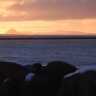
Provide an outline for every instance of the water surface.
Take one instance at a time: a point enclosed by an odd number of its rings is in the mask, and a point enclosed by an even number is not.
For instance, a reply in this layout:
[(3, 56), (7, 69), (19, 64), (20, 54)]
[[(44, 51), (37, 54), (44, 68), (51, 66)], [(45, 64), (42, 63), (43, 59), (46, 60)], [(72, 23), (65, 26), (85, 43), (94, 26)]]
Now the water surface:
[(96, 63), (96, 39), (67, 39), (57, 40), (53, 40), (49, 39), (51, 40), (12, 40), (0, 40), (0, 60), (3, 61), (10, 61), (19, 63), (24, 65), (27, 64), (33, 64), (35, 62), (41, 62), (42, 64), (46, 64), (51, 61), (57, 60), (64, 61), (79, 67), (91, 65), (95, 65)]

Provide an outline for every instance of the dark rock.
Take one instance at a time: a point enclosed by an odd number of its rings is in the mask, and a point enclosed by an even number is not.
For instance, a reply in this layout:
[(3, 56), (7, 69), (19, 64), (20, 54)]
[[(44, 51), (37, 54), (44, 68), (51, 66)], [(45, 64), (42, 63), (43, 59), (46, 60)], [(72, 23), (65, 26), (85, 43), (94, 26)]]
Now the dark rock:
[[(1, 84), (2, 86), (1, 85), (0, 92), (1, 92), (2, 88), (3, 87), (4, 90), (5, 90), (5, 93), (6, 91), (9, 92), (12, 91), (13, 88), (13, 92), (15, 92), (15, 91), (18, 92), (16, 94), (18, 93), (18, 95), (15, 96), (22, 96), (22, 93), (23, 93), (25, 87), (25, 83), (26, 82), (25, 79), (26, 79), (26, 75), (30, 73), (25, 71), (21, 71), (15, 74), (11, 77), (9, 78), (4, 80), (3, 83)], [(8, 91), (7, 91), (7, 88), (9, 87)], [(10, 95), (11, 93), (9, 93)], [(3, 94), (3, 93), (2, 93)], [(12, 93), (13, 94), (13, 93)], [(1, 96), (1, 95), (0, 96)], [(13, 96), (14, 96), (14, 95)]]
[(72, 65), (69, 64), (64, 62), (58, 61), (52, 61), (54, 62), (50, 62), (47, 66), (41, 66), (41, 64), (34, 64), (32, 68), (33, 69), (35, 69), (35, 73), (39, 73), (37, 74), (32, 78), (31, 79), (28, 83), (27, 81), (26, 84), (24, 93), (25, 95), (23, 96), (39, 96), (37, 95), (46, 96), (57, 96), (58, 91), (59, 91), (60, 86), (63, 76), (64, 76), (69, 73), (73, 72), (78, 69)]
[(78, 69), (74, 66), (65, 62), (59, 61), (54, 61), (49, 63), (48, 64), (48, 65), (43, 68), (44, 73), (43, 71), (43, 73), (50, 76), (58, 78), (61, 78), (67, 74), (73, 72), (77, 70)]
[(79, 79), (79, 95), (82, 96), (96, 96), (96, 71), (88, 71), (82, 74), (81, 75)]
[(15, 86), (8, 82), (3, 82), (5, 83), (1, 83), (0, 86), (0, 96), (20, 96), (19, 93), (19, 92), (15, 87)]
[(35, 63), (32, 65), (27, 65), (26, 67), (30, 69), (31, 69), (32, 72), (36, 74), (41, 74), (41, 68), (43, 67), (41, 63)]
[(61, 84), (60, 90), (58, 94), (58, 96), (96, 96), (96, 66), (92, 67), (91, 66), (84, 68), (77, 70), (77, 71), (70, 74), (67, 74), (64, 78)]
[(79, 96), (78, 87), (79, 86), (78, 83), (79, 74), (76, 74), (71, 77), (65, 78), (64, 78), (61, 84), (61, 86), (58, 93), (58, 96)]
[(35, 75), (32, 79), (31, 77), (31, 80), (26, 82), (25, 89), (23, 92), (24, 92), (23, 95), (24, 96), (57, 96), (58, 90), (59, 86), (58, 88), (58, 82), (57, 84), (58, 81), (53, 79), (52, 77), (48, 76), (39, 75)]
[(9, 62), (0, 62), (0, 82), (1, 84), (3, 80), (11, 77), (16, 73), (20, 71), (30, 71), (28, 72), (32, 71), (27, 68), (15, 63)]
[[(46, 66), (42, 66), (41, 63), (35, 63), (31, 66), (25, 66), (25, 67), (15, 63), (9, 62), (0, 62), (0, 79), (1, 83), (0, 88), (0, 92), (2, 91), (1, 95), (0, 96), (39, 96), (37, 95), (46, 96), (57, 96), (58, 92), (60, 88), (61, 82), (64, 76), (69, 73), (73, 72), (77, 70), (77, 68), (72, 65), (69, 64), (61, 61), (55, 61), (48, 63), (48, 65)], [(72, 85), (73, 87), (70, 88), (73, 88), (74, 86), (73, 80), (75, 82), (77, 82), (77, 79), (75, 79), (75, 75), (73, 79), (70, 83), (70, 79), (66, 78), (62, 85), (64, 85), (64, 88), (62, 87), (62, 91), (60, 92), (59, 92), (61, 96), (63, 96), (63, 93), (62, 93), (63, 89), (67, 86), (68, 83), (73, 84)], [(69, 90), (69, 86), (66, 90), (66, 91)], [(6, 93), (5, 93), (1, 90), (5, 90)], [(16, 94), (16, 95), (14, 94), (15, 92)], [(66, 84), (64, 83), (67, 82)], [(5, 94), (7, 93), (8, 95)], [(2, 82), (3, 80), (3, 84)], [(8, 88), (9, 86), (9, 90)], [(66, 94), (65, 96), (67, 96)], [(68, 96), (70, 96), (69, 94)], [(76, 86), (77, 88), (77, 85)]]

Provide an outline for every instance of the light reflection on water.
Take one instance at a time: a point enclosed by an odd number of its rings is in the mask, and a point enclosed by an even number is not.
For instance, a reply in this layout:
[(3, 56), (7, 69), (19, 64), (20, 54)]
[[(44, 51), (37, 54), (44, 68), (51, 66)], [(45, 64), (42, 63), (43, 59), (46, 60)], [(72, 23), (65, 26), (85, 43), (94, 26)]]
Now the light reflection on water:
[(77, 40), (73, 39), (75, 40), (69, 39), (71, 40), (65, 39), (63, 40), (12, 40), (0, 40), (0, 60), (3, 61), (10, 61), (20, 63), (24, 65), (27, 64), (33, 64), (35, 62), (41, 62), (42, 64), (46, 64), (51, 61), (58, 60), (67, 62), (76, 66), (80, 67), (88, 65), (95, 65), (96, 63), (96, 58), (95, 60), (96, 54), (96, 40), (94, 39), (85, 39), (80, 40), (80, 39)]

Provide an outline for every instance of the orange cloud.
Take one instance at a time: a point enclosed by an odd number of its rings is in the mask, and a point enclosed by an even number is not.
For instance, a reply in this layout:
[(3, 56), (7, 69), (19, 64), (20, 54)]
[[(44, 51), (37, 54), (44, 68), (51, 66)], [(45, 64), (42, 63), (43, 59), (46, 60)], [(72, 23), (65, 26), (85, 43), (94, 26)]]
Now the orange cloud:
[(6, 14), (7, 12), (6, 18), (4, 17), (2, 17), (2, 21), (20, 21), (37, 20), (57, 20), (74, 19), (87, 19), (96, 18), (96, 0), (2, 0), (4, 1), (0, 0), (3, 2), (9, 1), (10, 2), (14, 2), (14, 3), (7, 5), (5, 12)]

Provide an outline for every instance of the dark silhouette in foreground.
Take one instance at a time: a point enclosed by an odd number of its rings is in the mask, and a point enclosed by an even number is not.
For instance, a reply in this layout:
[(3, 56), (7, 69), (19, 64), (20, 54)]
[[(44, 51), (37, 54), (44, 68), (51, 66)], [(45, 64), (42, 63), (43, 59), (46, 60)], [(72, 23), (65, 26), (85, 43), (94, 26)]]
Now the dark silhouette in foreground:
[(59, 61), (53, 61), (55, 62), (51, 62), (46, 66), (41, 66), (43, 65), (39, 63), (35, 63), (31, 66), (25, 66), (25, 67), (15, 63), (9, 62), (0, 62), (0, 76), (1, 74), (0, 80), (1, 82), (0, 87), (0, 91), (2, 91), (0, 95), (1, 96), (33, 96), (31, 95), (35, 96), (39, 95), (46, 96), (56, 96), (58, 92), (63, 76), (76, 70), (76, 69), (78, 69), (73, 66), (67, 63)]
[(53, 61), (49, 63), (45, 66), (41, 66), (43, 65), (40, 63), (34, 63), (34, 64), (30, 66), (31, 65), (26, 66), (22, 66), (18, 64), (10, 62), (0, 62), (0, 96), (40, 96), (38, 95), (43, 96), (96, 96), (96, 66), (91, 66), (79, 69), (76, 68), (76, 67), (65, 62), (59, 61)]
[(66, 74), (76, 71), (78, 69), (76, 67), (65, 62), (59, 61), (53, 61), (49, 63), (48, 64), (48, 65), (44, 67), (46, 67), (45, 70), (44, 74), (45, 72), (45, 74), (53, 77), (60, 78), (64, 77)]
[(32, 65), (28, 65), (24, 67), (28, 67), (26, 68), (31, 69), (33, 73), (40, 74), (41, 74), (41, 70), (43, 67), (41, 63), (35, 63)]
[(0, 64), (0, 82), (1, 84), (3, 80), (6, 79), (7, 79), (12, 76), (16, 73), (20, 71), (30, 71), (28, 72), (32, 71), (27, 68), (15, 63), (9, 62), (5, 62), (1, 61)]
[(41, 66), (41, 64), (39, 63), (32, 64), (34, 65), (30, 67), (35, 70), (32, 71), (36, 74), (33, 78), (31, 78), (29, 82), (28, 80), (25, 84), (26, 87), (25, 88), (24, 94), (26, 94), (23, 96), (39, 96), (37, 95), (46, 96), (56, 96), (58, 92), (63, 76), (64, 76), (69, 73), (73, 72), (77, 70), (77, 68), (72, 65), (69, 64), (64, 62), (59, 61), (55, 61), (48, 63), (48, 65), (46, 66)]
[(58, 94), (58, 96), (96, 96), (96, 66), (90, 66), (88, 67), (82, 68), (78, 70), (77, 71), (70, 74), (67, 74), (64, 78), (61, 84), (60, 90)]

